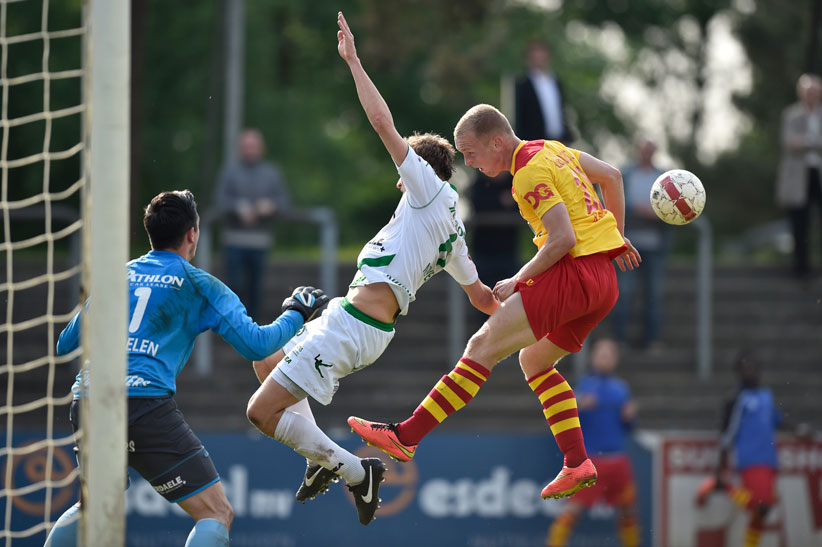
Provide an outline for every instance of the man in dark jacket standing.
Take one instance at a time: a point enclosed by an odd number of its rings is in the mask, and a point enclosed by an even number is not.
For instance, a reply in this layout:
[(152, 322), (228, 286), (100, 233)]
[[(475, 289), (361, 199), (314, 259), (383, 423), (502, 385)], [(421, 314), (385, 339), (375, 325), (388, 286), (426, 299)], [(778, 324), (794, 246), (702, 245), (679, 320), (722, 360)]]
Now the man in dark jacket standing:
[(516, 82), (516, 98), (515, 131), (520, 138), (526, 140), (556, 140), (568, 145), (573, 139), (564, 112), (564, 100), (561, 84), (551, 69), (551, 52), (547, 44), (538, 40), (532, 40), (528, 45), (526, 51), (526, 61), (529, 71)]

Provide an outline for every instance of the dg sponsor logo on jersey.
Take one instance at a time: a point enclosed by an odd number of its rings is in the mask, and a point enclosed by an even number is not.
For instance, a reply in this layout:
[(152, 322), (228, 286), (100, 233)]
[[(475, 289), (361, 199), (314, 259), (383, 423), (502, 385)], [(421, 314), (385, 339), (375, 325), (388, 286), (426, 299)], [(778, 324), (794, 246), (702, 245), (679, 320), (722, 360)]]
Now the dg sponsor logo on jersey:
[(534, 208), (536, 208), (538, 204), (542, 201), (549, 199), (555, 195), (550, 189), (547, 184), (541, 183), (536, 186), (533, 191), (527, 193), (522, 197)]

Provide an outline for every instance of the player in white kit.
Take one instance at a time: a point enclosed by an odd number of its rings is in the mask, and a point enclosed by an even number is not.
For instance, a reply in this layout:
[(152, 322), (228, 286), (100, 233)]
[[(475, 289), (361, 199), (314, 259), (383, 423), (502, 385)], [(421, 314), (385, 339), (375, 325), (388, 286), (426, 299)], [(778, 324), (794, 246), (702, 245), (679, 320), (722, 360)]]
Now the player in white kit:
[(364, 247), (358, 256), (358, 270), (345, 297), (333, 299), (320, 318), (310, 323), (282, 349), (263, 361), (254, 363), (255, 371), (263, 383), (248, 402), (248, 419), (261, 431), (294, 449), (308, 460), (305, 478), (297, 493), (298, 501), (312, 499), (339, 476), (347, 482), (354, 495), (360, 521), (364, 525), (371, 522), (379, 501), (377, 491), (386, 469), (378, 458), (360, 459), (337, 445), (316, 426), (307, 399), (307, 395), (325, 405), (330, 403), (341, 378), (374, 362), (383, 352), (394, 335), (394, 321), (398, 315), (405, 315), (419, 288), (436, 273), (444, 269), (461, 285), (476, 308), (490, 315), (499, 306), (490, 288), (480, 281), (466, 246), (464, 225), (457, 212), (458, 193), (448, 181), (453, 171), (454, 148), (444, 138), (431, 134), (415, 135), (404, 140), (395, 128), (390, 110), (358, 60), (351, 32), (341, 12), (338, 16), (338, 51), (351, 70), (360, 101), (368, 118), (397, 166), (400, 178), (396, 185), (403, 193), (391, 219)]

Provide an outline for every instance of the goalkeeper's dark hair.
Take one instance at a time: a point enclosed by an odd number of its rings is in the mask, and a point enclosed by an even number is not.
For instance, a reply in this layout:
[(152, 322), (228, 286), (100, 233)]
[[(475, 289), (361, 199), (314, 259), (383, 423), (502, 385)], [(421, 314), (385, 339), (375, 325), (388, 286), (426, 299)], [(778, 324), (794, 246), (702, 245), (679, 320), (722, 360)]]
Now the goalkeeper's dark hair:
[(429, 163), (439, 178), (444, 181), (449, 181), (453, 174), (453, 165), (455, 154), (455, 149), (448, 140), (434, 133), (426, 133), (420, 134), (415, 132), (414, 134), (406, 139), (409, 144), (420, 157)]
[(197, 229), (198, 214), (197, 207), (193, 194), (188, 190), (162, 192), (154, 197), (145, 209), (143, 223), (149, 238), (152, 249), (157, 250), (177, 249), (181, 245), (188, 230), (193, 227)]

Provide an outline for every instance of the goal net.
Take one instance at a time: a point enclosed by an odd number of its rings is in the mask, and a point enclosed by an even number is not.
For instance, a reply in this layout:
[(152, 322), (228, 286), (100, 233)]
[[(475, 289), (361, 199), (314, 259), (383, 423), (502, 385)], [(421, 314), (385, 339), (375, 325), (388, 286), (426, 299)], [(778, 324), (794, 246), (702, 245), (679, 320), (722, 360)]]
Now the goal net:
[[(0, 546), (41, 544), (59, 516), (84, 494), (83, 533), (108, 545), (122, 544), (122, 478), (115, 489), (113, 477), (123, 477), (125, 466), (124, 390), (126, 221), (128, 121), (128, 0), (71, 2), (48, 0), (0, 0), (0, 129), (2, 136), (0, 147), (0, 337), (0, 390), (5, 396), (0, 407), (3, 443), (0, 447)], [(74, 439), (68, 419), (72, 383), (80, 363), (91, 363), (89, 376), (100, 378), (90, 383), (81, 435), (85, 470), (79, 473), (73, 451)], [(84, 319), (82, 347), (66, 356), (56, 356), (57, 335), (87, 299), (107, 303), (93, 307)], [(93, 362), (112, 362), (109, 373), (96, 371)], [(101, 257), (100, 245), (120, 245), (118, 249)], [(101, 396), (108, 396), (110, 412), (99, 411)], [(102, 519), (112, 519), (106, 531), (98, 528)], [(109, 506), (95, 519), (95, 507)], [(103, 117), (108, 117), (109, 128), (100, 129)], [(106, 270), (103, 280), (94, 270), (98, 268)], [(108, 17), (109, 32), (92, 32), (105, 27)], [(108, 56), (125, 65), (116, 68)]]

